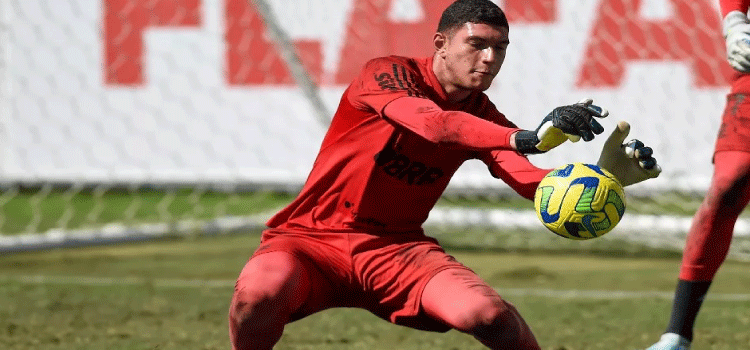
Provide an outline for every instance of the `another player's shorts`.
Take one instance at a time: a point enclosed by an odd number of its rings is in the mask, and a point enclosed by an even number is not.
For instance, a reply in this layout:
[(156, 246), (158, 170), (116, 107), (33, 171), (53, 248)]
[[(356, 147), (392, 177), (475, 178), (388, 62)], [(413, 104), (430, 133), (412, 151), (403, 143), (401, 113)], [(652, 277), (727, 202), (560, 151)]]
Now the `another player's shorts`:
[(293, 254), (309, 269), (315, 269), (321, 273), (308, 273), (319, 280), (310, 282), (312, 288), (326, 291), (326, 297), (309, 298), (297, 313), (292, 315), (292, 321), (325, 309), (337, 307), (353, 307), (366, 309), (379, 317), (396, 324), (427, 331), (444, 332), (451, 328), (420, 312), (422, 292), (429, 280), (439, 272), (453, 268), (471, 270), (457, 261), (443, 250), (435, 239), (426, 236), (421, 232), (391, 234), (382, 236), (365, 233), (345, 233), (293, 232), (270, 229), (263, 233), (261, 243), (251, 258), (268, 252), (281, 251)]
[(732, 93), (727, 96), (727, 101), (716, 141), (714, 153), (722, 151), (739, 151), (750, 152), (750, 94), (742, 93)]

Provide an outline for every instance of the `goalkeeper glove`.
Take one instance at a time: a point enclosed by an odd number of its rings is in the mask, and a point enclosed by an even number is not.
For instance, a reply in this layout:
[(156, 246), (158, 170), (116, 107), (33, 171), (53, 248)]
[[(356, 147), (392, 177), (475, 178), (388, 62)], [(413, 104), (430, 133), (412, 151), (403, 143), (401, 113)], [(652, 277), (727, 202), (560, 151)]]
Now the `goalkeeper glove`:
[(585, 142), (592, 140), (595, 134), (601, 134), (604, 129), (593, 117), (603, 118), (609, 115), (607, 110), (592, 104), (594, 100), (584, 99), (575, 104), (557, 107), (544, 118), (538, 128), (533, 131), (519, 131), (516, 136), (516, 148), (520, 153), (529, 154), (544, 153), (558, 146), (568, 140), (576, 142), (583, 138)]
[(631, 185), (648, 179), (657, 177), (662, 170), (653, 157), (653, 150), (649, 147), (645, 146), (641, 141), (634, 139), (625, 144), (622, 143), (629, 134), (630, 126), (626, 121), (621, 121), (605, 142), (599, 159), (597, 165), (607, 170), (615, 176), (623, 186)]
[(750, 72), (750, 21), (745, 14), (739, 11), (730, 11), (724, 18), (722, 23), (723, 35), (725, 39), (727, 59), (731, 66), (736, 70), (740, 72)]

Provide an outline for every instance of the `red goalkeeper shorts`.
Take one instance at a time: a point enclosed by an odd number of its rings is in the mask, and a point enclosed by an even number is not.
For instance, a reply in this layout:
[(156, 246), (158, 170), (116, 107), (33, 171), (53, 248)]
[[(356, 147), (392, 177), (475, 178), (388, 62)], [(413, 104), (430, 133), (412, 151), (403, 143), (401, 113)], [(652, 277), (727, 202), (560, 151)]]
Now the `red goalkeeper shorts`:
[(743, 93), (732, 93), (727, 96), (727, 101), (718, 134), (714, 153), (722, 151), (741, 151), (750, 152), (750, 95)]
[[(314, 269), (321, 273), (308, 273), (314, 280), (309, 282), (313, 289), (326, 291), (326, 297), (308, 297), (301, 308), (290, 319), (294, 321), (324, 309), (339, 307), (354, 307), (368, 310), (379, 317), (393, 323), (417, 329), (438, 332), (448, 331), (450, 327), (425, 315), (421, 310), (421, 296), (426, 285), (434, 275), (441, 271), (452, 268), (471, 270), (458, 262), (441, 248), (436, 240), (419, 232), (376, 235), (365, 233), (332, 233), (288, 231), (269, 229), (264, 232), (259, 246), (251, 258), (268, 252), (285, 251), (297, 257), (306, 269)], [(237, 283), (253, 283), (257, 281), (241, 281)]]

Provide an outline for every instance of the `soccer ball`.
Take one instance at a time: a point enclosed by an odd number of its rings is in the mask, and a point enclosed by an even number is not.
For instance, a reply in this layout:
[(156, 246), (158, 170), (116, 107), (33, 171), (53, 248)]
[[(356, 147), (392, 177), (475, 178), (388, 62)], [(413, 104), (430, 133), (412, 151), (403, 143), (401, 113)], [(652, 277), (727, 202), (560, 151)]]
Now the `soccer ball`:
[(555, 169), (545, 176), (539, 184), (534, 197), (534, 204), (537, 215), (545, 227), (560, 236), (571, 239), (582, 240), (599, 237), (610, 231), (618, 224), (625, 212), (626, 202), (625, 194), (622, 186), (612, 174), (596, 165), (581, 163), (572, 163)]

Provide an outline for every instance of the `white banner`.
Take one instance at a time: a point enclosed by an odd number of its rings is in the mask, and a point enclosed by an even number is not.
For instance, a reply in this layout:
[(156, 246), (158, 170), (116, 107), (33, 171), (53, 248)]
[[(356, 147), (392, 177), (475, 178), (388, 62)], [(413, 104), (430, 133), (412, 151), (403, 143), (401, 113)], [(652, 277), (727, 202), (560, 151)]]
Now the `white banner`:
[[(62, 181), (146, 183), (199, 182), (236, 183), (258, 182), (301, 183), (306, 178), (325, 131), (312, 106), (295, 82), (274, 44), (270, 42), (259, 15), (249, 0), (0, 0), (1, 103), (0, 178), (5, 181)], [(715, 0), (509, 0), (498, 2), (509, 14), (511, 43), (505, 64), (488, 94), (502, 112), (521, 127), (534, 128), (552, 108), (589, 97), (612, 114), (602, 123), (609, 133), (620, 119), (632, 123), (631, 136), (651, 145), (665, 173), (658, 179), (634, 187), (697, 190), (706, 187), (711, 174), (711, 155), (729, 85)], [(428, 56), (439, 14), (450, 1), (408, 0), (267, 0), (279, 25), (291, 39), (328, 109), (334, 112), (343, 89), (366, 59), (387, 54)], [(588, 143), (569, 144), (531, 159), (539, 166), (551, 167), (574, 161), (595, 162), (606, 135)], [(458, 173), (451, 186), (480, 188), (501, 186), (479, 162), (468, 162)]]

